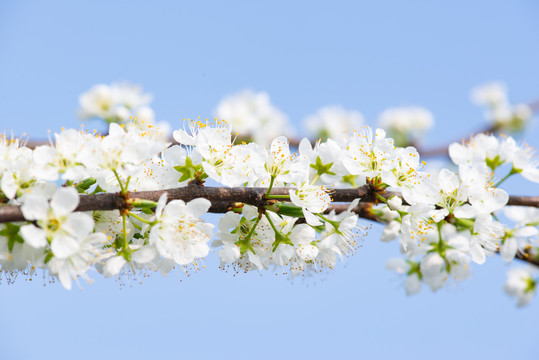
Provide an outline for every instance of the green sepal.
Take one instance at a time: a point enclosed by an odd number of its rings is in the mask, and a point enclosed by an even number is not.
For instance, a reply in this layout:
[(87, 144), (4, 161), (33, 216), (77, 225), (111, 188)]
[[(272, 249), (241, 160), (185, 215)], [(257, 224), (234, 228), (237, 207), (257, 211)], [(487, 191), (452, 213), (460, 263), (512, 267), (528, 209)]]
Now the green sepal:
[(155, 208), (157, 205), (157, 203), (153, 201), (144, 199), (133, 199), (131, 203), (132, 207), (141, 208)]
[(317, 171), (317, 175), (319, 176), (323, 174), (335, 175), (335, 173), (330, 171), (330, 170), (333, 165), (333, 163), (323, 164), (319, 156), (317, 156), (315, 164), (309, 164), (311, 165), (309, 166)]
[(44, 260), (44, 263), (47, 264), (54, 256), (54, 254), (50, 251), (49, 251), (46, 256)]
[(93, 195), (99, 193), (103, 193), (107, 192), (98, 185), (97, 186), (95, 189), (90, 195)]
[(344, 183), (347, 183), (351, 185), (352, 185), (355, 189), (357, 186), (356, 180), (358, 176), (357, 175), (353, 175), (350, 174), (342, 176), (342, 179)]
[(294, 246), (293, 242), (291, 241), (289, 237), (281, 234), (277, 234), (276, 232), (276, 239), (274, 243), (273, 242), (273, 247), (272, 251), (275, 252), (279, 245), (283, 244), (287, 244), (293, 246)]
[(5, 236), (8, 240), (8, 248), (10, 253), (12, 253), (15, 243), (17, 242), (22, 244), (24, 241), (20, 234), (19, 235), (20, 227), (11, 223), (6, 223), (5, 225), (5, 229), (1, 230), (0, 232), (0, 236)]
[(504, 163), (505, 162), (501, 160), (499, 155), (495, 155), (497, 156), (492, 159), (488, 158), (486, 158), (486, 165), (493, 171)]
[(300, 218), (303, 218), (304, 216), (302, 208), (293, 204), (289, 203), (276, 203), (276, 204), (266, 207), (266, 209), (271, 210), (279, 214), (279, 215), (283, 215)]
[(91, 186), (95, 184), (97, 180), (94, 178), (89, 178), (82, 180), (82, 181), (75, 184), (75, 186), (76, 190), (80, 193), (85, 193), (85, 191), (89, 189)]
[(181, 182), (198, 178), (198, 179), (202, 180), (208, 177), (204, 172), (202, 164), (194, 165), (190, 157), (187, 157), (183, 166), (174, 166), (174, 169), (182, 174), (181, 179), (180, 177), (179, 182)]
[(146, 214), (148, 215), (152, 215), (153, 214), (153, 210), (152, 212), (151, 208), (141, 208), (141, 211)]

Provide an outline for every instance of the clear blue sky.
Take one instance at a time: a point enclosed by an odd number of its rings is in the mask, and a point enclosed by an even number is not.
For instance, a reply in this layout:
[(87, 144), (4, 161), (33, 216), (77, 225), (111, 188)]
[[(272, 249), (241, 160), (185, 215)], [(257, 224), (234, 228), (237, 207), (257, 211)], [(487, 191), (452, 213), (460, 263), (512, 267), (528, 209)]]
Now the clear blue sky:
[[(432, 110), (438, 123), (426, 142), (433, 145), (451, 139), (457, 139), (482, 126), (481, 111), (468, 101), (470, 87), (492, 79), (507, 82), (512, 100), (525, 102), (539, 98), (539, 3), (535, 1), (453, 1), (440, 6), (431, 1), (234, 2), (230, 1), (6, 1), (0, 1), (0, 129), (43, 139), (47, 130), (79, 126), (76, 113), (78, 95), (96, 83), (125, 80), (140, 84), (155, 96), (154, 106), (158, 119), (177, 125), (183, 117), (210, 116), (221, 96), (246, 87), (270, 92), (273, 102), (296, 122), (323, 105), (339, 104), (362, 111), (371, 121), (386, 107), (400, 105), (422, 105)], [(304, 284), (267, 273), (236, 276), (216, 270), (215, 253), (207, 262), (207, 268), (187, 279), (172, 275), (164, 279), (157, 275), (122, 286), (96, 275), (96, 282), (82, 290), (65, 291), (58, 283), (44, 287), (41, 281), (28, 282), (21, 278), (13, 285), (0, 284), (0, 359), (190, 358), (219, 359), (429, 358), (536, 359), (539, 352), (539, 298), (523, 310), (502, 292), (507, 266), (498, 258), (492, 258), (483, 266), (474, 266), (471, 280), (452, 284), (435, 294), (424, 288), (418, 296), (405, 297), (401, 278), (384, 269), (385, 259), (398, 254), (397, 245), (378, 242), (380, 227), (375, 227), (355, 256), (333, 273)], [(509, 192), (537, 195), (538, 186), (512, 180), (508, 181)], [(525, 135), (532, 145), (539, 145), (537, 127)]]

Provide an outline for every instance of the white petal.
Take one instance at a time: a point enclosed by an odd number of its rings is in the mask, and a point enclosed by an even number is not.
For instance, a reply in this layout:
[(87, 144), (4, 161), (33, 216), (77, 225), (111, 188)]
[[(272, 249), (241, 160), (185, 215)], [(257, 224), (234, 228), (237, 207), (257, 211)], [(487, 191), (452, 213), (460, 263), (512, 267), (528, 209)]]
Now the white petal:
[(68, 272), (69, 271), (61, 270), (58, 273), (58, 278), (60, 281), (63, 287), (68, 290), (71, 290), (72, 286), (71, 279), (71, 277)]
[(306, 221), (309, 225), (316, 226), (322, 225), (322, 222), (314, 215), (305, 208), (303, 208), (303, 213), (305, 217)]
[(44, 220), (47, 218), (47, 214), (49, 205), (47, 200), (44, 196), (31, 194), (23, 198), (24, 203), (21, 207), (21, 210), (26, 220)]
[(539, 168), (528, 168), (521, 172), (523, 177), (530, 181), (537, 183), (539, 183)]
[(478, 264), (482, 264), (485, 262), (486, 258), (484, 249), (483, 249), (477, 241), (472, 241), (470, 245), (470, 254), (472, 258), (473, 261)]
[(516, 238), (512, 237), (506, 239), (500, 250), (500, 254), (501, 256), (504, 260), (509, 262), (513, 260), (516, 254), (517, 250), (517, 242)]
[(237, 245), (233, 244), (227, 244), (223, 246), (223, 247), (218, 253), (219, 258), (222, 264), (231, 263), (237, 260), (240, 256), (240, 251)]
[(173, 132), (173, 136), (176, 141), (181, 144), (186, 145), (194, 146), (195, 144), (195, 138), (187, 133), (185, 130), (180, 129)]
[(107, 261), (103, 270), (103, 275), (106, 277), (111, 277), (117, 275), (121, 270), (126, 263), (126, 260), (121, 256), (117, 256), (112, 258)]
[(65, 216), (75, 210), (79, 203), (79, 196), (77, 192), (74, 188), (70, 187), (58, 189), (54, 195), (51, 201), (51, 207), (54, 213), (58, 217)]
[(514, 236), (517, 237), (530, 237), (538, 234), (539, 232), (539, 230), (535, 227), (530, 226), (526, 226), (522, 228), (515, 231), (514, 232)]
[(477, 212), (475, 208), (468, 204), (465, 204), (455, 209), (454, 212), (455, 217), (460, 218), (472, 218), (476, 216), (477, 216)]
[(94, 225), (94, 221), (92, 217), (88, 214), (80, 212), (75, 213), (70, 213), (66, 220), (62, 225), (62, 228), (69, 232), (73, 237), (80, 239), (85, 238), (93, 231)]
[(193, 200), (192, 200), (188, 203), (187, 204), (187, 209), (191, 214), (194, 217), (199, 218), (204, 214), (207, 212), (211, 205), (210, 201), (204, 198), (198, 198)]
[(21, 236), (27, 244), (34, 248), (41, 248), (45, 247), (48, 243), (46, 239), (46, 235), (44, 230), (37, 227), (33, 225), (25, 225), (20, 228), (20, 232)]
[(16, 195), (18, 188), (14, 175), (11, 173), (4, 173), (1, 180), (1, 189), (5, 196), (9, 199), (13, 199)]
[(280, 266), (284, 266), (291, 258), (293, 256), (294, 252), (295, 251), (293, 246), (286, 244), (280, 244), (277, 248), (275, 252), (273, 254), (273, 259), (275, 264)]
[(406, 294), (408, 295), (412, 295), (420, 292), (421, 288), (421, 282), (418, 277), (417, 273), (412, 274), (406, 278), (405, 284)]
[(387, 260), (386, 264), (386, 268), (390, 270), (394, 271), (400, 274), (404, 274), (408, 272), (410, 269), (410, 265), (405, 259), (401, 258), (392, 258)]
[(156, 255), (156, 252), (153, 246), (145, 246), (141, 248), (136, 250), (132, 255), (132, 261), (135, 262), (142, 264), (148, 263), (154, 259)]
[(60, 259), (64, 259), (76, 253), (79, 249), (79, 242), (71, 236), (55, 236), (51, 243), (51, 249), (54, 255)]

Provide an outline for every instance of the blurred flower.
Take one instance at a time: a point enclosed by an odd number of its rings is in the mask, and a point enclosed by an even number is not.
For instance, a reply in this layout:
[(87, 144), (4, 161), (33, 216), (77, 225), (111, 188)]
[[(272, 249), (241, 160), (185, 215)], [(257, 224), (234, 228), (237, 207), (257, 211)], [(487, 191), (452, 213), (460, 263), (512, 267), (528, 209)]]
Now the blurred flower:
[(393, 138), (396, 146), (406, 146), (418, 142), (425, 133), (433, 126), (434, 122), (431, 112), (426, 109), (419, 107), (403, 107), (399, 108), (390, 108), (386, 110), (380, 115), (378, 123), (380, 127), (385, 129), (389, 137)]
[(506, 86), (498, 82), (492, 82), (475, 87), (472, 89), (470, 97), (475, 104), (485, 107), (485, 117), (493, 126), (496, 130), (515, 131), (519, 131), (523, 130), (532, 117), (532, 109), (527, 104), (521, 104), (511, 105), (508, 99)]
[(218, 105), (216, 112), (217, 119), (222, 119), (230, 123), (234, 132), (237, 132), (240, 137), (251, 139), (261, 145), (268, 145), (276, 137), (283, 135), (291, 135), (291, 130), (288, 124), (288, 119), (286, 115), (272, 105), (268, 94), (264, 92), (256, 93), (250, 90), (244, 90), (235, 94), (225, 97)]
[(308, 129), (310, 133), (316, 137), (320, 137), (324, 139), (331, 138), (337, 138), (341, 136), (346, 132), (363, 126), (364, 122), (364, 118), (360, 112), (352, 110), (347, 110), (340, 106), (328, 106), (320, 109), (314, 114), (305, 118), (304, 122), (304, 126)]

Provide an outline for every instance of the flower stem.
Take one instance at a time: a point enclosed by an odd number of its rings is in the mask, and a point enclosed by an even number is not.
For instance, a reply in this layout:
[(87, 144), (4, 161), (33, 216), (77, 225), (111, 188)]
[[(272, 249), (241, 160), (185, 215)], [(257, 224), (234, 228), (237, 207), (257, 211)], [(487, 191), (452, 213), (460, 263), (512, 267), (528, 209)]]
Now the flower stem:
[(266, 198), (269, 199), (290, 199), (290, 196), (288, 195), (273, 195), (269, 194), (271, 195), (266, 195)]
[(124, 187), (123, 183), (120, 178), (116, 170), (113, 170), (113, 172), (119, 184), (121, 191), (122, 194), (125, 194), (126, 192), (125, 188)]
[(387, 199), (381, 195), (377, 193), (376, 194), (376, 198), (382, 202), (387, 204)]
[(268, 189), (266, 193), (266, 197), (267, 199), (270, 195), (271, 191), (272, 190), (275, 178), (276, 177), (272, 175), (270, 181), (270, 183)]
[(123, 240), (122, 251), (126, 253), (127, 254), (128, 243), (127, 240), (126, 221), (126, 215), (124, 214), (122, 214), (122, 234)]
[(504, 177), (493, 186), (497, 188), (500, 185), (511, 176), (520, 172), (513, 167), (512, 167), (511, 171)]
[(261, 219), (261, 216), (259, 216), (255, 221), (255, 222), (252, 227), (249, 233), (245, 239), (246, 242), (249, 242), (251, 238), (254, 233), (257, 226)]
[(264, 213), (264, 214), (268, 221), (270, 225), (276, 234), (276, 235), (280, 233), (277, 229), (267, 212)]
[(130, 211), (129, 214), (129, 215), (142, 222), (152, 226), (156, 224), (156, 221), (150, 221), (143, 218)]
[(340, 222), (331, 220), (324, 216), (318, 213), (314, 214), (326, 222), (332, 225), (335, 230), (335, 232), (340, 233), (339, 230)]

